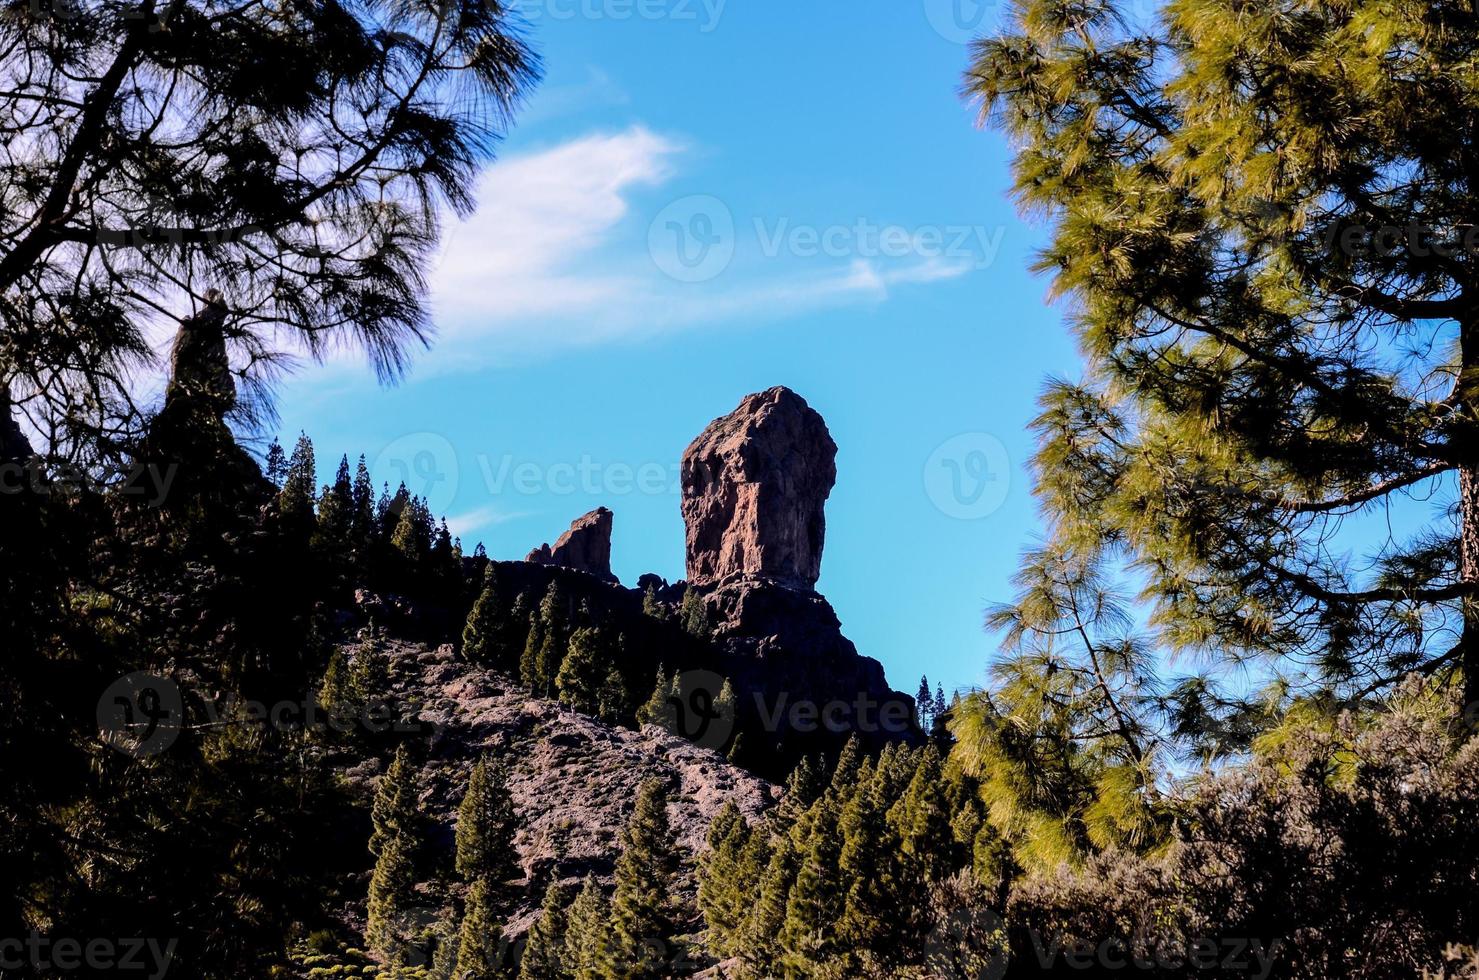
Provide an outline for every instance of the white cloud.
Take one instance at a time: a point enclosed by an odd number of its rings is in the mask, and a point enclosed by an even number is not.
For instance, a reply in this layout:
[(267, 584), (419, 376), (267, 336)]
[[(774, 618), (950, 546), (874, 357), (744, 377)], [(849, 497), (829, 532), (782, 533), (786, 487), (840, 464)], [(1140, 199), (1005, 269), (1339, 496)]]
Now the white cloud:
[(666, 201), (642, 200), (642, 194), (671, 180), (686, 144), (637, 125), (619, 133), (592, 134), (542, 150), (502, 159), (481, 176), (476, 214), (450, 228), (431, 281), (439, 339), (436, 350), (422, 361), (422, 369), (435, 372), (480, 366), (486, 359), (503, 353), (583, 345), (738, 318), (789, 317), (819, 309), (887, 301), (892, 287), (941, 281), (971, 272), (972, 264), (935, 257), (798, 259), (757, 258), (743, 223), (737, 227), (741, 247), (723, 274), (703, 283), (681, 283), (661, 272), (648, 250), (648, 226)]
[(466, 537), (473, 532), (504, 523), (530, 516), (532, 512), (509, 512), (491, 504), (446, 517), (450, 532), (455, 536)]

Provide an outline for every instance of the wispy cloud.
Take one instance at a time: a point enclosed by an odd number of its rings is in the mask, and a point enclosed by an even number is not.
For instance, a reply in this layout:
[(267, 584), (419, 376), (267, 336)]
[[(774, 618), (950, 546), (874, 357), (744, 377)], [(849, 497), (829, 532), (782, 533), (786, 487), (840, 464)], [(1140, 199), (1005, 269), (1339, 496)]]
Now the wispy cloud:
[[(672, 180), (687, 146), (683, 141), (636, 126), (620, 132), (591, 134), (538, 151), (503, 159), (481, 177), (478, 212), (450, 229), (431, 282), (441, 341), (426, 366), (435, 372), (474, 366), (501, 353), (583, 345), (726, 320), (789, 317), (823, 308), (885, 302), (894, 287), (936, 282), (964, 275), (972, 269), (970, 261), (921, 256), (819, 259), (798, 261), (740, 253), (722, 275), (701, 283), (681, 282), (662, 271), (649, 249), (649, 231), (663, 202), (650, 192)], [(729, 229), (730, 237), (754, 235), (743, 225)]]
[(455, 536), (465, 537), (474, 532), (487, 529), (496, 525), (521, 519), (532, 515), (535, 512), (523, 511), (508, 511), (496, 505), (491, 504), (446, 517), (450, 532)]

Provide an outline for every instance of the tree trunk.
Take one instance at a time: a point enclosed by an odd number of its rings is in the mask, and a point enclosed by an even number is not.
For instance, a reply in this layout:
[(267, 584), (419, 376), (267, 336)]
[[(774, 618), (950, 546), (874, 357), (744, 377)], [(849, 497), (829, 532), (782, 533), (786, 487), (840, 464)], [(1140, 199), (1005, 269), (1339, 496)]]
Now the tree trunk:
[(1459, 572), (1461, 581), (1469, 585), (1472, 591), (1460, 600), (1463, 621), (1459, 655), (1463, 676), (1463, 716), (1466, 722), (1479, 721), (1479, 453), (1474, 452), (1479, 440), (1474, 431), (1479, 424), (1479, 322), (1470, 317), (1460, 326), (1460, 371), (1456, 387), (1458, 407), (1458, 439), (1459, 459)]

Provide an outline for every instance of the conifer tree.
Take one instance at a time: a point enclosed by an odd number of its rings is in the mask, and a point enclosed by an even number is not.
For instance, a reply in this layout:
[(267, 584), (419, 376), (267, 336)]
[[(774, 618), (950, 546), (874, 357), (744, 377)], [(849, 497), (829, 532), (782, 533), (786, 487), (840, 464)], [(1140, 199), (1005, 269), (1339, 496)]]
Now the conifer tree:
[[(385, 774), (378, 785), (371, 812), (372, 826), (369, 848), (372, 854), (379, 856), (388, 841), (397, 840), (405, 843), (415, 841), (418, 834), (417, 773), (406, 746), (397, 749)], [(410, 855), (408, 851), (404, 856), (409, 861)]]
[(501, 980), (512, 976), (511, 951), (509, 944), (504, 939), (502, 929), (494, 910), (496, 889), (492, 879), (480, 877), (473, 881), (469, 890), (459, 933), (457, 964), (457, 976), (463, 980)]
[(865, 759), (859, 737), (855, 734), (850, 736), (834, 768), (830, 785), (833, 792), (839, 794), (850, 793), (855, 787)]
[(539, 916), (529, 928), (520, 963), (518, 980), (570, 980), (572, 974), (568, 966), (566, 944), (568, 905), (573, 897), (556, 881), (546, 888)]
[(624, 676), (616, 665), (612, 664), (607, 670), (598, 695), (598, 715), (605, 722), (612, 725), (621, 724), (629, 717), (629, 695)]
[(470, 611), (462, 635), (462, 657), (470, 662), (479, 663), (492, 663), (497, 651), (495, 645), (501, 637), (503, 630), (500, 615), (495, 566), (490, 562), (484, 572), (481, 590)]
[(927, 733), (931, 730), (934, 713), (934, 704), (930, 687), (927, 676), (922, 676), (916, 699), (917, 720), (920, 728)]
[(317, 483), (313, 444), (305, 432), (300, 434), (289, 459), (278, 501), (279, 511), (294, 525), (305, 530), (312, 528)]
[(404, 916), (412, 901), (415, 876), (412, 854), (415, 849), (415, 840), (397, 833), (387, 837), (376, 847), (377, 857), (369, 889), (367, 912), (366, 940), (372, 950), (385, 957), (395, 960), (408, 941)]
[(796, 846), (799, 859), (793, 883), (787, 895), (784, 921), (779, 932), (782, 964), (788, 976), (811, 976), (837, 953), (836, 929), (845, 905), (839, 871), (843, 843), (838, 829), (836, 804), (828, 792), (812, 809), (798, 827), (803, 829)]
[(271, 483), (280, 490), (286, 478), (288, 467), (286, 455), (278, 439), (274, 438), (266, 452), (264, 474)]
[(932, 709), (931, 728), (939, 727), (946, 715), (948, 708), (942, 684), (937, 684)]
[(758, 869), (746, 863), (755, 854), (750, 848), (751, 829), (736, 805), (732, 801), (725, 804), (710, 826), (706, 840), (707, 848), (699, 863), (698, 906), (708, 927), (707, 943), (712, 953), (720, 960), (740, 953), (740, 932), (752, 907), (753, 893), (759, 889)]
[[(1306, 709), (1330, 714), (1379, 697), (1414, 669), (1457, 687), (1459, 705), (1479, 704), (1479, 368), (1472, 225), (1479, 182), (1465, 163), (1475, 155), (1469, 109), (1451, 117), (1471, 55), (1473, 29), (1439, 8), (1353, 3), (1309, 7), (1203, 2), (1171, 5), (1134, 24), (1112, 3), (1027, 0), (976, 50), (966, 84), (988, 120), (1014, 139), (1017, 199), (1052, 225), (1038, 264), (1072, 306), (1072, 324), (1088, 363), (1085, 380), (1050, 383), (1034, 426), (1041, 442), (1034, 464), (1050, 540), (1024, 562), (1023, 594), (1045, 597), (1053, 606), (1024, 609), (1017, 629), (1046, 636), (1055, 624), (1084, 623), (1086, 635), (1064, 634), (1056, 660), (1102, 674), (1119, 695), (1152, 689), (1163, 665), (1185, 652), (1212, 663), (1198, 675), (1166, 678), (1169, 717), (1151, 719), (1190, 749), (1209, 755), (1241, 750), (1300, 697)], [(1125, 610), (1146, 629), (1128, 652), (1121, 622), (1104, 639), (1087, 627), (1097, 617), (1062, 585), (1127, 566), (1137, 569), (1140, 609)], [(1146, 720), (1121, 707), (1130, 738), (1115, 733), (1106, 766), (1141, 796), (1152, 792), (1129, 743)], [(1370, 560), (1352, 560), (1344, 533), (1374, 532)]]
[(635, 810), (621, 838), (622, 851), (615, 868), (615, 888), (612, 904), (612, 940), (606, 974), (613, 980), (654, 980), (664, 976), (669, 962), (672, 938), (676, 932), (674, 901), (679, 860), (667, 813), (667, 791), (661, 780), (648, 778), (639, 789)]
[(838, 832), (842, 840), (838, 861), (838, 874), (844, 897), (836, 929), (837, 940), (844, 953), (844, 961), (857, 973), (893, 956), (898, 950), (901, 919), (914, 894), (904, 884), (898, 859), (899, 842), (887, 820), (887, 767), (881, 762), (870, 778), (866, 772), (860, 774), (859, 784), (838, 817)]
[(351, 491), (352, 513), (352, 530), (356, 559), (363, 568), (370, 552), (375, 532), (375, 497), (373, 483), (363, 454), (358, 459)]
[(643, 614), (660, 621), (666, 621), (671, 618), (671, 611), (666, 603), (660, 599), (655, 585), (649, 584), (644, 592), (643, 601)]
[(671, 695), (672, 685), (663, 668), (659, 667), (657, 673), (656, 680), (652, 693), (637, 712), (637, 720), (640, 725), (657, 725), (667, 728), (671, 727), (672, 708), (669, 701)]
[(590, 627), (582, 627), (572, 634), (564, 657), (557, 672), (555, 684), (561, 702), (576, 711), (586, 714), (596, 714), (599, 708), (604, 674), (602, 666), (603, 645), (600, 630)]
[(539, 673), (539, 655), (543, 645), (543, 624), (536, 615), (529, 620), (525, 644), (520, 660), (519, 670), (521, 683), (532, 694), (537, 695), (542, 693), (542, 686)]
[(679, 618), (683, 627), (689, 634), (702, 639), (709, 639), (712, 633), (707, 606), (697, 591), (690, 586), (685, 592), (679, 611)]
[(513, 802), (508, 790), (506, 772), (486, 756), (474, 766), (459, 810), (455, 835), (457, 872), (470, 884), (485, 879), (493, 889), (490, 894), (495, 896), (513, 880), (521, 876), (514, 845), (517, 823)]
[[(740, 953), (760, 976), (772, 976), (778, 971), (781, 957), (779, 938), (785, 925), (791, 889), (799, 871), (802, 856), (789, 834), (782, 834), (776, 841), (761, 874), (754, 905), (743, 926), (739, 943)], [(760, 838), (762, 834), (753, 834), (752, 840)], [(760, 852), (756, 851), (755, 856), (758, 861)]]
[(829, 784), (822, 758), (803, 757), (787, 778), (785, 792), (781, 805), (777, 810), (777, 817), (782, 831), (788, 831), (821, 796)]
[(889, 823), (898, 838), (902, 857), (912, 864), (915, 878), (925, 884), (942, 881), (955, 871), (951, 858), (953, 835), (951, 825), (952, 816), (945, 786), (940, 755), (934, 745), (928, 745), (918, 755), (917, 765), (906, 791), (889, 812)]
[(610, 905), (594, 878), (588, 877), (568, 911), (563, 961), (565, 969), (573, 980), (610, 980), (610, 971), (612, 938)]
[(385, 697), (389, 679), (389, 665), (376, 635), (372, 623), (368, 633), (356, 647), (353, 659), (349, 663), (347, 674), (350, 703), (357, 709), (380, 702)]
[(352, 487), (347, 458), (342, 457), (333, 483), (323, 489), (318, 502), (318, 523), (313, 539), (314, 548), (332, 580), (342, 587), (348, 583), (351, 570), (353, 543), (353, 510)]

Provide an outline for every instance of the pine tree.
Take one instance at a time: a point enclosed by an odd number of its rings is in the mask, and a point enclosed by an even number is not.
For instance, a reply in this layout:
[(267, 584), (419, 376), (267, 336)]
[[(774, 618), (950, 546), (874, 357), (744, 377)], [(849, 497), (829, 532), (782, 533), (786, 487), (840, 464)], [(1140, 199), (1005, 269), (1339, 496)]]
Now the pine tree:
[(840, 916), (835, 926), (838, 942), (844, 953), (844, 960), (856, 973), (894, 955), (900, 946), (901, 910), (907, 908), (914, 895), (902, 879), (898, 859), (899, 842), (887, 820), (886, 770), (882, 762), (869, 779), (866, 773), (860, 774), (860, 783), (838, 817), (838, 832), (842, 839), (837, 869), (844, 897)]
[(671, 694), (671, 683), (662, 667), (658, 667), (655, 685), (650, 696), (638, 710), (636, 717), (639, 725), (658, 725), (669, 729), (672, 723), (672, 707), (669, 702)]
[(552, 580), (539, 605), (539, 617), (541, 624), (541, 641), (534, 664), (534, 677), (538, 692), (543, 696), (552, 697), (556, 695), (555, 684), (560, 666), (564, 659), (571, 630), (571, 603), (558, 578)]
[(353, 544), (353, 494), (347, 458), (342, 456), (334, 483), (324, 488), (318, 500), (318, 523), (313, 539), (313, 546), (331, 579), (341, 587), (348, 583), (351, 571)]
[[(1014, 143), (1018, 202), (1051, 222), (1038, 264), (1072, 308), (1071, 321), (1087, 361), (1084, 381), (1052, 383), (1043, 394), (1034, 467), (1051, 537), (1024, 561), (1018, 616), (996, 621), (1010, 641), (1007, 686), (1043, 665), (1054, 629), (1062, 640), (1054, 662), (1103, 676), (1098, 700), (1114, 725), (1088, 750), (1106, 770), (1086, 775), (1104, 789), (1106, 773), (1140, 798), (1154, 793), (1152, 732), (1172, 733), (1183, 749), (1210, 756), (1237, 751), (1287, 713), (1293, 699), (1328, 715), (1379, 695), (1414, 669), (1462, 686), (1455, 705), (1479, 703), (1479, 444), (1479, 343), (1475, 264), (1441, 257), (1472, 254), (1470, 233), (1479, 181), (1453, 162), (1473, 157), (1473, 128), (1446, 113), (1471, 54), (1447, 18), (1379, 4), (1289, 5), (1175, 4), (1133, 24), (1116, 5), (1027, 0), (975, 52), (966, 87)], [(1131, 587), (1144, 601), (1108, 621), (1074, 598), (1115, 591), (1082, 586), (1127, 566), (1141, 573)], [(1411, 521), (1411, 532), (1391, 536), (1379, 517), (1372, 561), (1353, 561), (1341, 541), (1371, 512)], [(1158, 702), (1135, 704), (1182, 651), (1213, 660), (1206, 673), (1181, 680)], [(1035, 706), (1022, 713), (1010, 697), (997, 708), (1013, 725), (1034, 724)], [(993, 725), (971, 723), (962, 739), (993, 738)], [(1422, 503), (1437, 494), (1454, 505), (1430, 511)]]
[(864, 762), (864, 755), (859, 737), (855, 734), (850, 736), (834, 768), (830, 785), (832, 790), (839, 794), (848, 794), (855, 788), (860, 770)]
[(469, 662), (488, 664), (494, 661), (498, 652), (496, 646), (504, 630), (500, 615), (495, 566), (490, 562), (484, 572), (481, 590), (470, 611), (462, 635), (462, 657)]
[[(419, 830), (419, 813), (417, 799), (417, 773), (405, 745), (397, 748), (387, 772), (380, 780), (372, 806), (372, 831), (369, 843), (370, 853), (379, 856), (388, 841), (395, 840), (405, 843), (416, 840)], [(404, 856), (409, 860), (410, 856), (408, 851)]]
[(747, 862), (755, 857), (750, 847), (752, 831), (736, 805), (729, 801), (712, 822), (706, 840), (707, 848), (699, 863), (698, 906), (708, 927), (707, 945), (716, 958), (725, 959), (741, 952), (740, 932), (753, 905), (754, 892), (759, 888), (758, 872), (762, 869)]
[(288, 467), (286, 455), (279, 441), (275, 437), (266, 452), (264, 473), (268, 480), (280, 490), (286, 478)]
[(621, 838), (622, 851), (615, 868), (615, 890), (612, 902), (612, 949), (607, 961), (608, 975), (613, 980), (647, 980), (662, 977), (669, 962), (672, 938), (676, 932), (674, 901), (679, 863), (675, 840), (667, 816), (667, 791), (659, 779), (648, 779), (640, 787), (634, 813)]
[(926, 732), (930, 731), (932, 726), (933, 702), (931, 691), (927, 676), (922, 676), (919, 688), (915, 698), (916, 706), (916, 715), (919, 727)]
[(940, 725), (946, 716), (948, 709), (944, 691), (942, 684), (937, 684), (934, 699), (931, 718), (932, 728)]
[(484, 757), (473, 767), (465, 794), (459, 808), (455, 835), (457, 872), (470, 884), (485, 879), (492, 888), (491, 895), (496, 895), (512, 881), (522, 876), (514, 844), (518, 824), (512, 799), (507, 788), (507, 777), (504, 769)]
[(369, 890), (367, 912), (366, 940), (372, 950), (392, 960), (397, 959), (409, 940), (404, 916), (412, 901), (415, 875), (412, 854), (415, 848), (415, 841), (398, 833), (387, 837), (375, 848), (378, 852)]
[(671, 611), (666, 603), (660, 599), (655, 585), (649, 584), (644, 592), (643, 601), (643, 614), (659, 621), (666, 621), (671, 618)]
[(457, 965), (457, 976), (466, 980), (500, 980), (512, 976), (511, 951), (503, 936), (502, 928), (494, 912), (496, 889), (491, 879), (480, 877), (473, 881), (468, 893), (459, 934)]
[(539, 655), (543, 645), (543, 625), (537, 616), (529, 621), (525, 645), (520, 661), (520, 681), (531, 694), (542, 694), (542, 686), (539, 673)]
[[(800, 867), (800, 855), (788, 833), (778, 837), (761, 874), (753, 906), (743, 925), (738, 943), (740, 954), (759, 976), (773, 976), (778, 972), (781, 953), (778, 940), (784, 927), (791, 889)], [(752, 835), (752, 841), (764, 836), (759, 833)]]
[(712, 633), (707, 606), (698, 592), (690, 586), (686, 590), (679, 611), (679, 618), (683, 627), (689, 634), (702, 639), (709, 639)]
[(369, 556), (375, 533), (375, 496), (372, 482), (365, 458), (362, 454), (358, 460), (351, 490), (352, 516), (352, 531), (356, 560), (363, 568)]
[(612, 940), (610, 917), (612, 912), (606, 898), (593, 878), (588, 877), (568, 911), (563, 960), (565, 969), (572, 980), (610, 980), (611, 975), (608, 970)]
[(787, 778), (785, 793), (776, 814), (782, 831), (788, 831), (821, 796), (828, 786), (825, 764), (821, 758), (803, 757)]
[(539, 915), (528, 931), (518, 974), (519, 980), (568, 980), (571, 976), (566, 953), (567, 907), (573, 897), (559, 883), (551, 883), (546, 889)]
[(389, 681), (389, 664), (380, 644), (373, 631), (373, 625), (371, 631), (357, 646), (347, 671), (349, 700), (354, 707), (359, 708), (380, 702), (385, 696)]
[(316, 483), (316, 467), (313, 445), (306, 433), (300, 434), (288, 462), (283, 484), (278, 499), (278, 509), (291, 523), (306, 530), (313, 526)]
[(572, 634), (564, 657), (557, 672), (555, 684), (561, 702), (575, 711), (587, 714), (596, 714), (600, 706), (601, 688), (604, 679), (602, 665), (604, 647), (600, 630), (584, 626)]
[(787, 894), (784, 921), (778, 933), (782, 964), (788, 976), (811, 976), (837, 952), (836, 928), (844, 908), (844, 896), (839, 875), (842, 841), (837, 825), (838, 813), (829, 793), (821, 799), (798, 825), (796, 849), (799, 858), (794, 880)]
[(625, 680), (619, 668), (613, 663), (607, 671), (599, 692), (597, 712), (600, 718), (608, 724), (616, 725), (624, 723), (629, 717), (629, 695)]
[(899, 839), (902, 856), (912, 864), (912, 876), (924, 883), (935, 883), (943, 880), (955, 871), (951, 860), (952, 846), (951, 810), (946, 790), (940, 755), (934, 745), (928, 745), (918, 755), (917, 766), (905, 792), (889, 811), (890, 826)]

